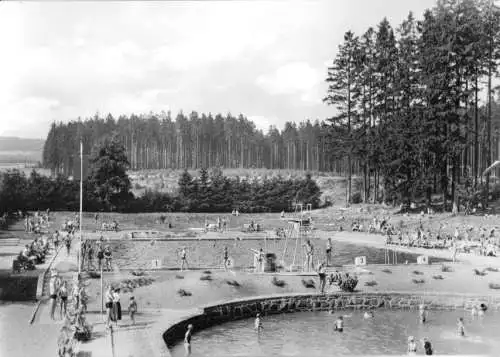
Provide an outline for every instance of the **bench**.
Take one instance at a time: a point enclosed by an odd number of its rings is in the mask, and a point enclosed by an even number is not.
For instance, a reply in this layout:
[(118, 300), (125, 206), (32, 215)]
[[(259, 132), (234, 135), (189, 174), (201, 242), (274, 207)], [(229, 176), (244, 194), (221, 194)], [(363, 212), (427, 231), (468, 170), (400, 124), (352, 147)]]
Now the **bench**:
[(5, 239), (0, 239), (0, 246), (15, 246), (20, 245), (20, 239), (18, 238), (7, 238)]

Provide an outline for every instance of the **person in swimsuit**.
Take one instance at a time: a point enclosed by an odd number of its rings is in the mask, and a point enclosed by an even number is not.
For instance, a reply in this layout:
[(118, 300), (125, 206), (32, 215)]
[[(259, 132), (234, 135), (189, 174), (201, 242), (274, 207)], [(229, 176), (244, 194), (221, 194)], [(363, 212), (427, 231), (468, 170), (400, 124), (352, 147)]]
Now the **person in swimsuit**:
[(330, 266), (331, 266), (331, 259), (332, 245), (331, 238), (328, 238), (327, 244), (326, 247), (326, 257), (327, 261), (326, 263), (327, 267)]
[(424, 338), (423, 341), (423, 346), (425, 353), (425, 355), (433, 355), (433, 351), (431, 343), (427, 338)]
[(335, 323), (334, 330), (335, 331), (339, 332), (343, 332), (343, 328), (344, 324), (343, 316), (339, 316)]
[(105, 266), (107, 271), (111, 271), (112, 269), (112, 263), (111, 265), (112, 257), (112, 253), (109, 245), (107, 245), (104, 250), (103, 253), (103, 254), (105, 261)]
[(57, 271), (53, 271), (51, 278), (49, 282), (50, 305), (50, 317), (53, 321), (54, 319), (54, 315), (56, 307), (57, 297), (57, 296), (59, 289), (60, 282)]
[(62, 320), (67, 313), (67, 307), (68, 293), (67, 282), (63, 281), (58, 293), (60, 300), (60, 314)]
[(67, 255), (68, 257), (70, 256), (71, 248), (71, 238), (69, 234), (68, 234), (65, 241), (67, 251)]
[(189, 268), (189, 267), (187, 259), (187, 252), (186, 247), (183, 247), (180, 254), (181, 260), (181, 268), (180, 266), (181, 273), (184, 269), (184, 266), (186, 266), (188, 270)]
[(128, 308), (129, 315), (133, 325), (135, 325), (136, 321), (135, 319), (135, 315), (137, 312), (137, 303), (133, 295), (132, 297), (131, 295)]
[(319, 287), (320, 291), (323, 295), (325, 287), (326, 283), (326, 278), (325, 263), (320, 263), (318, 267), (318, 274), (320, 282)]
[(185, 356), (187, 356), (191, 355), (191, 342), (193, 326), (192, 324), (189, 324), (187, 328), (187, 330), (185, 334), (184, 341), (185, 352)]
[(419, 315), (420, 321), (422, 324), (426, 322), (427, 317), (427, 313), (425, 307), (425, 305), (421, 304), (419, 307)]
[(408, 339), (408, 347), (407, 349), (408, 355), (416, 355), (417, 349), (417, 345), (413, 336), (410, 336)]
[(313, 262), (313, 247), (311, 242), (310, 241), (308, 239), (305, 245), (306, 249), (306, 258), (305, 267), (306, 271), (310, 271), (314, 269), (312, 268)]
[(260, 313), (257, 313), (256, 318), (254, 323), (254, 327), (257, 333), (260, 333), (263, 328), (261, 317)]
[(227, 245), (224, 249), (223, 256), (223, 258), (224, 270), (228, 271), (227, 270), (229, 266), (229, 257)]
[(457, 332), (459, 336), (464, 337), (465, 335), (465, 329), (464, 325), (463, 318), (458, 318), (457, 323)]
[(106, 303), (105, 304), (107, 317), (106, 315), (106, 326), (109, 328), (111, 325), (111, 321), (114, 321), (113, 308), (113, 291), (112, 286), (108, 286), (108, 287), (105, 298)]

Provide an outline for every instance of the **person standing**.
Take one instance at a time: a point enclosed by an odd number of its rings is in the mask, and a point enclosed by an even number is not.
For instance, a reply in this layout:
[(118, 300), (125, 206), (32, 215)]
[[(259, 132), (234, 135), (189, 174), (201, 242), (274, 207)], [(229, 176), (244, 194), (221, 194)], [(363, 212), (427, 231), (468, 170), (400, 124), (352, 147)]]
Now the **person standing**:
[(331, 238), (328, 238), (326, 248), (326, 264), (328, 267), (331, 266), (332, 260), (331, 262), (332, 252), (332, 245)]
[(60, 301), (60, 314), (62, 320), (67, 313), (67, 308), (68, 292), (67, 283), (66, 281), (62, 281), (62, 283), (58, 293)]
[(104, 250), (102, 246), (102, 244), (98, 244), (97, 258), (98, 262), (98, 266), (99, 272), (102, 268), (102, 267), (104, 256)]
[(464, 325), (463, 318), (459, 317), (457, 321), (457, 332), (459, 336), (464, 337), (465, 335), (465, 329)]
[(193, 326), (192, 324), (189, 324), (186, 331), (184, 339), (185, 355), (186, 357), (191, 355), (191, 342)]
[(130, 298), (128, 309), (129, 315), (133, 325), (135, 325), (136, 321), (135, 320), (135, 315), (137, 311), (137, 303), (134, 297), (132, 295)]
[(181, 273), (184, 269), (184, 266), (186, 266), (188, 270), (189, 268), (189, 267), (187, 259), (187, 252), (186, 247), (183, 247), (180, 254), (181, 261), (181, 265), (180, 269)]
[(87, 255), (88, 271), (89, 271), (94, 268), (93, 263), (93, 257), (94, 251), (93, 244), (89, 241), (87, 249)]
[(323, 295), (324, 291), (326, 283), (326, 278), (325, 263), (320, 263), (318, 267), (318, 274), (320, 282), (319, 287), (321, 295), (322, 293)]
[(407, 351), (408, 355), (416, 355), (417, 349), (417, 345), (413, 336), (410, 336), (408, 339), (408, 344)]
[(229, 255), (227, 245), (225, 248), (224, 246), (223, 259), (224, 269), (226, 272), (229, 266)]
[(109, 245), (107, 245), (104, 250), (103, 254), (105, 261), (105, 267), (107, 271), (111, 271), (112, 269), (112, 263), (111, 265), (112, 257), (112, 253)]
[(254, 327), (257, 333), (259, 334), (263, 328), (261, 317), (260, 313), (258, 313), (257, 312), (256, 317), (254, 324)]
[(114, 290), (113, 295), (113, 313), (115, 318), (116, 326), (118, 326), (118, 322), (121, 321), (122, 317), (122, 312), (120, 300), (120, 289), (118, 288)]
[(306, 251), (306, 264), (305, 262), (306, 271), (310, 271), (313, 270), (313, 253), (314, 249), (310, 240), (307, 240), (306, 245), (305, 243)]
[(60, 282), (57, 271), (53, 271), (49, 283), (50, 305), (50, 317), (53, 321), (54, 319), (54, 315), (56, 307), (57, 297), (59, 289)]
[(426, 355), (433, 355), (433, 351), (431, 343), (427, 338), (424, 338), (423, 341), (423, 346), (425, 354)]
[(71, 248), (71, 237), (69, 233), (66, 237), (65, 242), (66, 247), (67, 251), (67, 255), (68, 257), (70, 256)]
[(111, 322), (114, 321), (113, 310), (113, 290), (111, 286), (108, 286), (105, 298), (106, 316), (107, 314), (106, 320), (106, 324), (108, 328), (111, 327)]

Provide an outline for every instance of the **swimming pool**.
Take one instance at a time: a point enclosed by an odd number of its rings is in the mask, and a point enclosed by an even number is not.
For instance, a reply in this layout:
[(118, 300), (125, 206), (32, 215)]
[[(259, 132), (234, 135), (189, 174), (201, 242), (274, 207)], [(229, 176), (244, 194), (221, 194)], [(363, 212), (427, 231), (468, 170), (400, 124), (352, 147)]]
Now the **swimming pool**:
[[(224, 246), (227, 246), (231, 260), (234, 262), (234, 267), (238, 268), (249, 267), (253, 265), (253, 254), (250, 250), (263, 248), (276, 254), (279, 262), (282, 257), (285, 246), (285, 240), (266, 242), (262, 240), (210, 240), (206, 239), (200, 240), (186, 239), (188, 240), (156, 241), (135, 241), (131, 240), (113, 241), (109, 243), (112, 249), (114, 263), (120, 268), (139, 268), (150, 269), (152, 260), (160, 259), (164, 268), (177, 268), (180, 264), (180, 250), (186, 246), (188, 263), (192, 267), (217, 268), (222, 266)], [(384, 263), (385, 250), (340, 242), (332, 241), (332, 261), (335, 266), (340, 266), (354, 263), (354, 258), (358, 256), (367, 256), (367, 264), (380, 264)], [(325, 241), (317, 239), (312, 240), (315, 250), (314, 262), (325, 259)], [(286, 248), (285, 261), (288, 265), (292, 262), (296, 246), (296, 240), (289, 240)], [(398, 262), (403, 263), (407, 260), (410, 263), (415, 263), (418, 255), (398, 252)], [(296, 261), (297, 266), (304, 258), (297, 252)], [(438, 258), (431, 258), (432, 262), (446, 261)]]
[[(500, 325), (499, 312), (489, 311), (482, 317), (474, 317), (463, 311), (429, 311), (427, 324), (420, 324), (418, 320), (418, 312), (403, 310), (376, 310), (373, 319), (364, 319), (362, 311), (347, 311), (337, 312), (331, 315), (326, 312), (306, 312), (281, 315), (270, 315), (263, 318), (263, 330), (259, 337), (253, 328), (254, 321), (250, 319), (240, 320), (223, 324), (197, 332), (195, 327), (192, 343), (193, 357), (256, 356), (310, 356), (373, 355), (379, 354), (394, 355), (406, 355), (408, 336), (414, 336), (418, 344), (418, 355), (424, 355), (421, 339), (427, 338), (431, 341), (435, 354), (476, 355), (498, 355), (500, 344), (498, 337)], [(344, 333), (334, 332), (333, 327), (335, 320), (341, 313), (345, 316)], [(456, 322), (458, 317), (464, 317), (466, 336), (460, 338), (456, 332)], [(183, 356), (184, 351), (182, 343), (178, 343), (171, 351), (173, 357)]]

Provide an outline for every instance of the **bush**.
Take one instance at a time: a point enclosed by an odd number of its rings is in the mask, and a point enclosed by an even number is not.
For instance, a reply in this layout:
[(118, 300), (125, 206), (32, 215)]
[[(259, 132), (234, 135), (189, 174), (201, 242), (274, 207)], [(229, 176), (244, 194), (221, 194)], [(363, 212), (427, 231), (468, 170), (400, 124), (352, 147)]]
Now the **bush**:
[(360, 192), (358, 192), (352, 195), (351, 196), (351, 203), (356, 204), (362, 203), (362, 196)]
[(272, 284), (278, 287), (284, 287), (286, 284), (286, 282), (282, 280), (277, 279), (275, 275), (272, 280)]
[(239, 281), (238, 283), (236, 280), (226, 280), (226, 282), (227, 284), (232, 286), (235, 287), (240, 287)]
[(211, 275), (204, 275), (200, 277), (200, 280), (203, 281), (211, 281), (212, 279)]
[(178, 279), (184, 279), (184, 276), (180, 275), (176, 275), (175, 278)]
[(488, 267), (484, 269), (486, 270), (484, 271), (493, 272), (499, 272), (499, 269), (490, 267)]
[(202, 272), (205, 274), (209, 274), (213, 273), (209, 270), (206, 270)]
[(176, 292), (182, 297), (189, 296), (193, 295), (191, 293), (183, 289), (180, 289)]
[(423, 279), (412, 279), (412, 282), (415, 284), (421, 284), (425, 283), (425, 280)]
[(419, 271), (416, 270), (412, 272), (414, 275), (423, 275), (423, 273)]
[(309, 288), (315, 289), (315, 284), (313, 280), (312, 279), (306, 280), (302, 279), (302, 283), (304, 287)]
[(500, 289), (500, 284), (494, 283), (489, 283), (489, 288), (492, 289)]
[(453, 272), (453, 269), (449, 266), (443, 265), (441, 269), (442, 272)]
[(392, 274), (392, 271), (386, 268), (387, 269), (383, 269), (382, 272), (389, 274)]
[(435, 275), (434, 274), (433, 279), (438, 280), (442, 280), (445, 278), (441, 275)]
[(376, 281), (368, 281), (363, 285), (370, 287), (378, 285)]
[(346, 275), (345, 277), (341, 277), (340, 281), (338, 283), (339, 288), (343, 291), (346, 292), (353, 292), (355, 289), (358, 283), (358, 278), (355, 276)]

